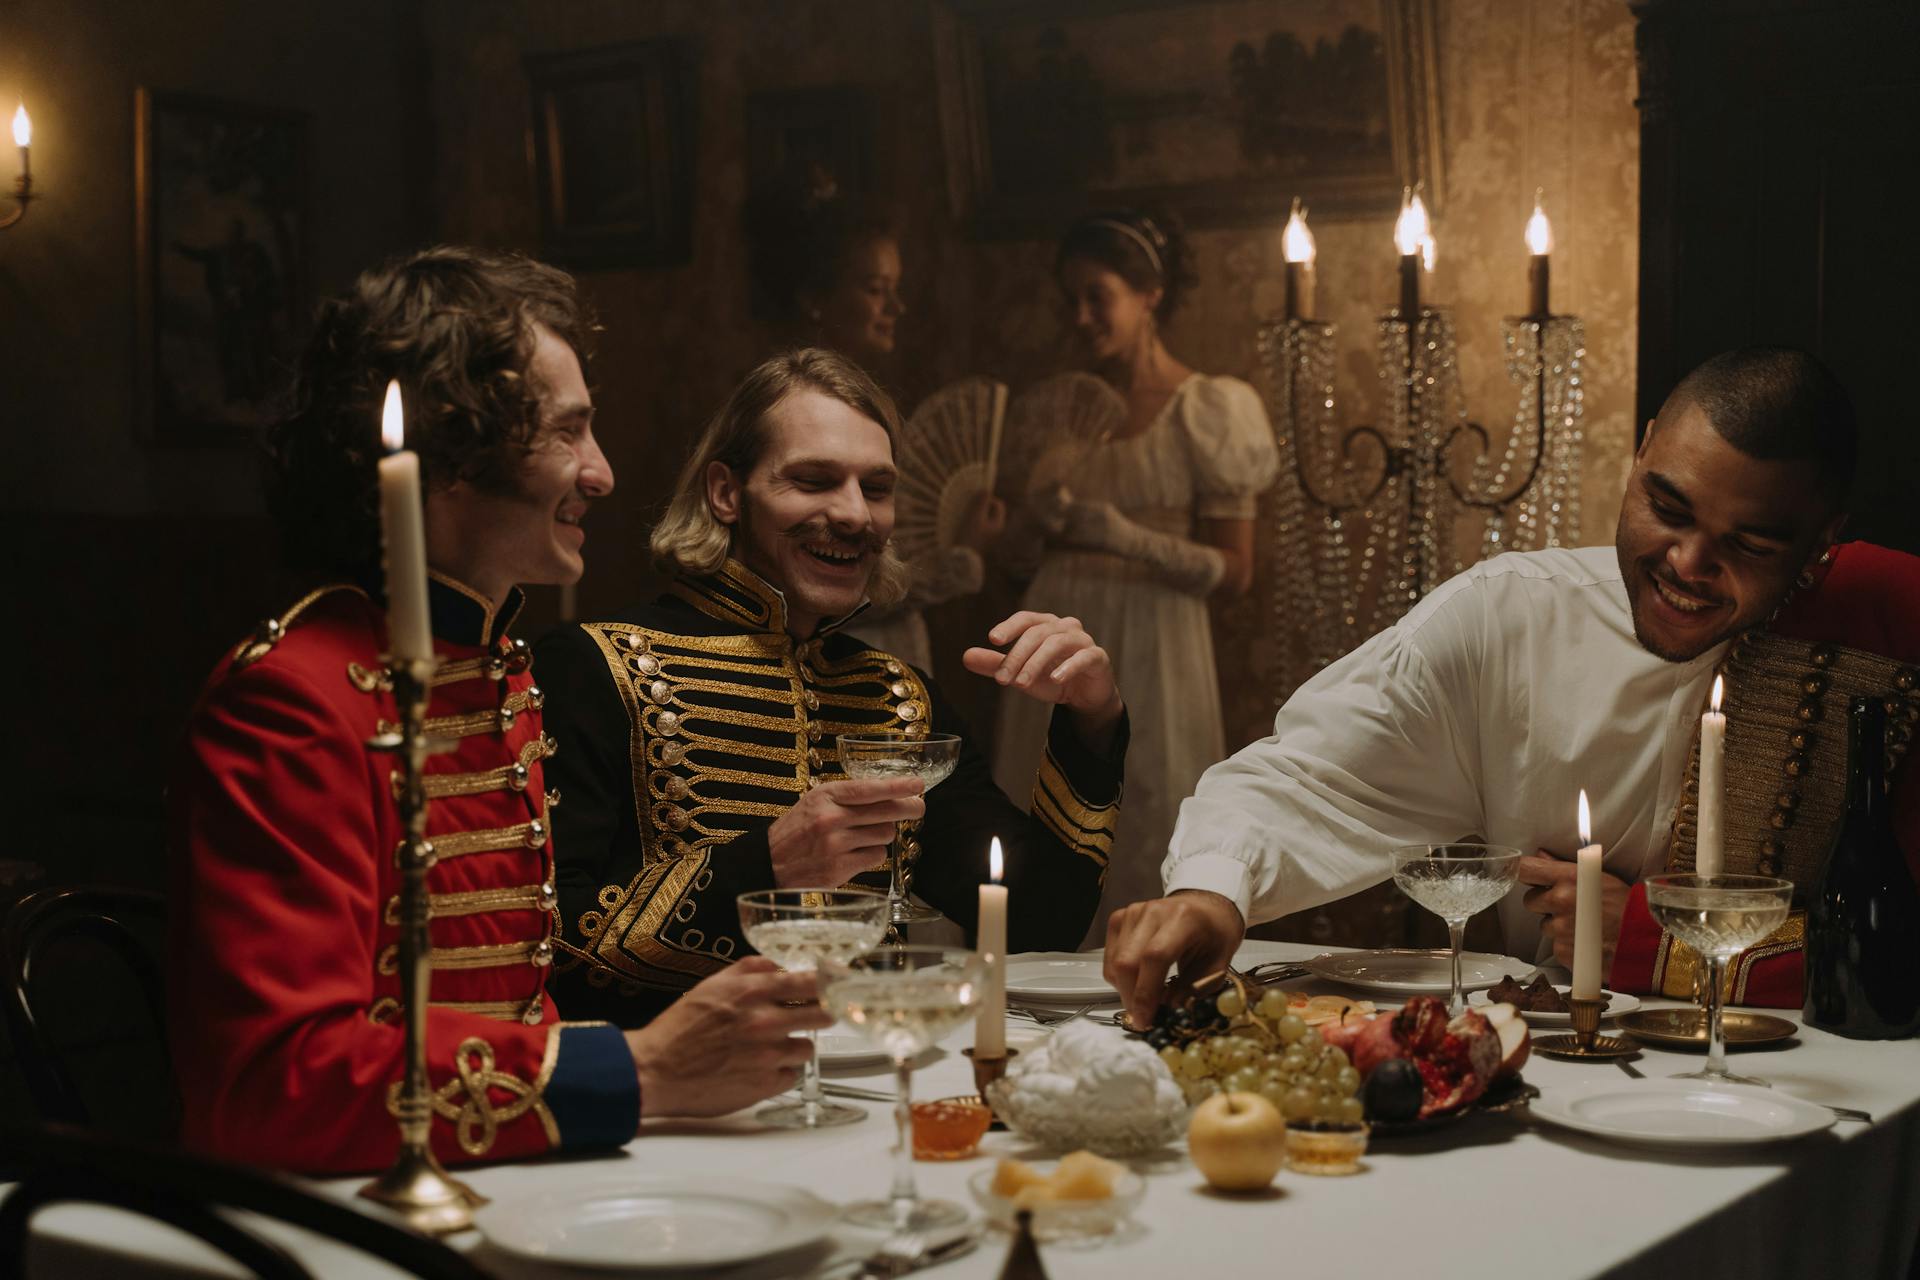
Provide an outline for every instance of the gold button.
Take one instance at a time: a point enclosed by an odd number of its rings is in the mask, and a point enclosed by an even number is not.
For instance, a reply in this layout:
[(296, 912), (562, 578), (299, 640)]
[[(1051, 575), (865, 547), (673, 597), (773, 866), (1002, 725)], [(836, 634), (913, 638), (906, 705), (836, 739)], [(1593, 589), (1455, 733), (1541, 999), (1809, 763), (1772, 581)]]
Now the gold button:
[(899, 676), (904, 674), (902, 666), (896, 661), (888, 661), (885, 665), (885, 669), (888, 675), (893, 676)]
[(661, 665), (657, 657), (648, 652), (638, 658), (636, 664), (637, 668), (642, 675), (650, 677), (658, 675), (661, 669)]
[(684, 743), (665, 743), (661, 749), (661, 759), (663, 763), (670, 766), (678, 764), (684, 760), (688, 749)]
[(1782, 810), (1791, 811), (1797, 809), (1799, 798), (1794, 792), (1783, 792), (1776, 796), (1776, 807)]
[(1804, 751), (1808, 749), (1813, 739), (1812, 735), (1804, 731), (1795, 731), (1789, 735), (1789, 744), (1797, 751)]
[(503, 666), (507, 675), (519, 674), (530, 669), (532, 664), (532, 654), (525, 640), (516, 638), (509, 641), (504, 641), (505, 648)]
[(561, 806), (561, 792), (557, 789), (550, 789), (545, 792), (544, 803), (546, 810), (551, 811)]
[(1786, 810), (1776, 810), (1770, 815), (1769, 822), (1770, 826), (1777, 830), (1784, 830), (1792, 825), (1793, 814)]
[(541, 884), (539, 890), (539, 908), (544, 911), (551, 911), (557, 903), (556, 885), (550, 880)]
[(815, 722), (809, 722), (806, 727), (807, 736), (809, 740), (817, 742), (821, 739), (823, 732), (821, 725)]
[(522, 1020), (525, 1025), (532, 1026), (537, 1025), (543, 1020), (543, 1003), (537, 999), (527, 1007), (522, 1016)]
[(817, 711), (820, 705), (820, 701), (817, 694), (811, 690), (807, 690), (803, 696), (804, 703), (810, 711)]
[(537, 944), (530, 957), (530, 963), (536, 967), (545, 967), (551, 965), (553, 957), (553, 950), (551, 942), (544, 939)]
[(526, 691), (527, 695), (527, 706), (531, 709), (538, 710), (543, 708), (545, 698), (544, 691), (537, 685), (530, 685)]
[(510, 706), (502, 705), (498, 713), (498, 727), (501, 732), (509, 731), (516, 721), (518, 712)]
[(897, 709), (897, 714), (901, 720), (909, 723), (918, 720), (922, 714), (922, 709), (919, 703), (913, 700), (908, 700), (900, 704)]
[(891, 694), (898, 698), (904, 698), (908, 696), (910, 692), (909, 686), (903, 681), (895, 681), (889, 686)]
[(823, 766), (823, 758), (821, 752), (816, 749), (810, 749), (807, 754), (807, 759), (810, 767), (817, 770)]
[(624, 637), (623, 642), (630, 651), (642, 651), (645, 647), (645, 640), (639, 633), (630, 633)]
[(1827, 667), (1833, 660), (1833, 651), (1829, 646), (1822, 645), (1814, 648), (1811, 653), (1810, 658), (1814, 666), (1822, 668)]
[(649, 697), (657, 703), (664, 702), (670, 699), (672, 691), (670, 684), (662, 679), (656, 679), (649, 684), (648, 691)]
[(1894, 682), (1895, 688), (1902, 692), (1912, 692), (1916, 687), (1916, 676), (1914, 672), (1907, 670), (1901, 670), (1896, 673)]
[(527, 832), (523, 839), (525, 846), (531, 849), (539, 849), (545, 845), (547, 838), (547, 831), (546, 824), (540, 819), (535, 818), (527, 824)]
[(1816, 702), (1809, 700), (1800, 703), (1796, 709), (1795, 714), (1803, 722), (1810, 723), (1815, 722), (1820, 718), (1821, 710), (1820, 705)]
[(656, 722), (658, 729), (661, 733), (670, 735), (676, 732), (681, 719), (677, 713), (670, 711), (664, 711), (659, 714)]
[(511, 789), (517, 791), (524, 790), (530, 781), (530, 771), (525, 764), (515, 763), (510, 767), (508, 777), (508, 784)]
[(1818, 696), (1825, 692), (1827, 685), (1826, 679), (1821, 676), (1812, 676), (1802, 682), (1802, 689), (1805, 694), (1812, 696)]

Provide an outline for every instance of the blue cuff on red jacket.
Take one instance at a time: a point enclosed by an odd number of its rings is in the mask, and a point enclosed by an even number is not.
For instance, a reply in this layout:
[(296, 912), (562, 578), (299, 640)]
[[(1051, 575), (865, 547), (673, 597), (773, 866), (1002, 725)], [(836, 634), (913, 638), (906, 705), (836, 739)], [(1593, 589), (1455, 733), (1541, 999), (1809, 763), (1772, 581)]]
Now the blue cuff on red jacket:
[(640, 1100), (634, 1061), (621, 1030), (606, 1023), (560, 1027), (560, 1047), (555, 1067), (543, 1097), (560, 1131), (560, 1150), (573, 1151), (622, 1147), (634, 1138), (638, 1128)]

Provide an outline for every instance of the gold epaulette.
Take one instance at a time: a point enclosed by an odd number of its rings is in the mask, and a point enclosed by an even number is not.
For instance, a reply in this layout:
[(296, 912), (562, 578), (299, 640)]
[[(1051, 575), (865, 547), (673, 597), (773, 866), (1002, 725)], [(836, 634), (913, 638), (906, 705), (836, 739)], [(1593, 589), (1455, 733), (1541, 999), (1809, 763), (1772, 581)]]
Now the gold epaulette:
[(297, 601), (281, 615), (262, 620), (252, 637), (238, 645), (230, 659), (229, 673), (237, 672), (258, 661), (273, 649), (303, 612), (324, 596), (340, 591), (349, 591), (365, 596), (365, 592), (357, 586), (347, 583), (331, 583), (312, 590)]

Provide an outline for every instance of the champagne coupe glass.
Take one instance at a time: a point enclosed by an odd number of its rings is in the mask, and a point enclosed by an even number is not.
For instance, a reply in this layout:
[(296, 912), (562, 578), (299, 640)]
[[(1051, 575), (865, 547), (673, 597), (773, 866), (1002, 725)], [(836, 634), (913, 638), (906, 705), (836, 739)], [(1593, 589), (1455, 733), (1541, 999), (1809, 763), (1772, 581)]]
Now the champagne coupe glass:
[[(922, 780), (924, 791), (929, 791), (952, 774), (959, 758), (960, 738), (955, 734), (939, 733), (911, 736), (897, 731), (839, 735), (837, 743), (842, 771), (848, 778), (891, 778), (915, 776)], [(909, 878), (903, 865), (903, 842), (896, 830), (890, 857), (890, 922), (896, 926), (941, 919), (942, 912), (911, 900), (908, 895)]]
[(889, 1198), (850, 1205), (844, 1216), (857, 1225), (915, 1232), (966, 1223), (968, 1212), (952, 1202), (920, 1200), (916, 1189), (913, 1160), (911, 1094), (912, 1060), (971, 1019), (984, 989), (986, 965), (979, 953), (928, 945), (888, 945), (851, 959), (824, 959), (819, 970), (827, 1010), (860, 1030), (891, 1057), (897, 1074), (895, 1167)]
[[(888, 898), (877, 891), (847, 887), (774, 889), (741, 894), (737, 900), (744, 936), (755, 949), (788, 972), (816, 972), (823, 959), (847, 959), (864, 954), (880, 943), (887, 928)], [(866, 1110), (821, 1100), (816, 1032), (805, 1033), (813, 1049), (803, 1069), (800, 1100), (774, 1103), (760, 1109), (755, 1115), (763, 1124), (783, 1128), (816, 1128), (851, 1123), (865, 1118)]]
[(1714, 1082), (1769, 1086), (1766, 1080), (1732, 1074), (1726, 1069), (1722, 990), (1728, 962), (1741, 951), (1762, 941), (1788, 917), (1794, 885), (1789, 880), (1751, 875), (1664, 874), (1647, 878), (1647, 903), (1652, 917), (1671, 935), (1705, 957), (1710, 964), (1707, 985), (1708, 1055), (1704, 1068), (1677, 1076)]
[(1446, 921), (1451, 939), (1451, 992), (1448, 1015), (1457, 1015), (1464, 1010), (1460, 962), (1465, 924), (1471, 916), (1501, 900), (1516, 883), (1521, 851), (1505, 846), (1453, 843), (1405, 846), (1391, 851), (1394, 883), (1411, 898)]

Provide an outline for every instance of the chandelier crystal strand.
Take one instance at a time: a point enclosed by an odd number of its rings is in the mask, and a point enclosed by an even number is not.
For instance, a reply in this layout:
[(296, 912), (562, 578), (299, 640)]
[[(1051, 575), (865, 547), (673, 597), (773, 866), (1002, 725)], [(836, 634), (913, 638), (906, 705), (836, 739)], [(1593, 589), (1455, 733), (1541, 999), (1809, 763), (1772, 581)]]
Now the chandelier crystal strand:
[(1410, 326), (1397, 312), (1382, 316), (1375, 327), (1380, 424), (1341, 428), (1335, 413), (1335, 326), (1311, 321), (1272, 321), (1258, 333), (1261, 371), (1283, 467), (1273, 498), (1274, 625), (1278, 642), (1272, 693), (1277, 706), (1310, 676), (1401, 616), (1426, 593), (1466, 565), (1454, 533), (1460, 521), (1479, 522), (1474, 555), (1578, 543), (1580, 525), (1580, 455), (1583, 439), (1585, 331), (1574, 317), (1509, 319), (1503, 330), (1505, 364), (1517, 393), (1509, 429), (1498, 439), (1468, 419), (1453, 319), (1443, 310), (1425, 308)]

